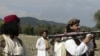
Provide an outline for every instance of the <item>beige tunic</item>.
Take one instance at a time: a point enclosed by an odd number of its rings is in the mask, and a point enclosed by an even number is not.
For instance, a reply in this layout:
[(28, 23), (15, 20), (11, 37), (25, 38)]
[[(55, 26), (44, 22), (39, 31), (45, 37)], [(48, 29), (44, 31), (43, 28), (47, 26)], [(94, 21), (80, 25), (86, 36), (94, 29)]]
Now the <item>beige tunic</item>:
[(55, 56), (66, 56), (66, 50), (63, 42), (57, 43), (59, 42), (55, 42), (54, 48)]
[(23, 44), (22, 42), (21, 44), (21, 40), (20, 40), (16, 37), (12, 40), (9, 35), (7, 35), (3, 34), (3, 37), (5, 41), (5, 47), (3, 49), (3, 56), (10, 56), (15, 55), (26, 56), (26, 53), (24, 52), (26, 52), (24, 47)]

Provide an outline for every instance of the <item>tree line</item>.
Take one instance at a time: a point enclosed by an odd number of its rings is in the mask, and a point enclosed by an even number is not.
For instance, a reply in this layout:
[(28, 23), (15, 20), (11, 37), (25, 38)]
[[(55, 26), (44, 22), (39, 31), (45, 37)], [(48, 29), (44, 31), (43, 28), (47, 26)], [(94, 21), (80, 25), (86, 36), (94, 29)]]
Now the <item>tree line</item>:
[(40, 24), (39, 24), (34, 27), (29, 24), (25, 24), (25, 25), (21, 27), (21, 32), (19, 32), (23, 34), (34, 35), (40, 35), (41, 30), (46, 30), (44, 29), (48, 30), (49, 34), (54, 34), (55, 32), (59, 32), (63, 33), (65, 28), (65, 26), (60, 26), (52, 25)]

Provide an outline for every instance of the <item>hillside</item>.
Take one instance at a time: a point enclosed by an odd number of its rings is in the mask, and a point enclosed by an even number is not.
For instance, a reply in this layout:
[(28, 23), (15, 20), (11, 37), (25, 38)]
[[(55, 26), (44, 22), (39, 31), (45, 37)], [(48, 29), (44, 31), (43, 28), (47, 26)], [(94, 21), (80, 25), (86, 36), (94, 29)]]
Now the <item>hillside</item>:
[[(30, 24), (31, 26), (35, 26), (39, 24), (41, 24), (52, 25), (61, 26), (65, 26), (65, 24), (64, 23), (60, 23), (52, 21), (40, 20), (36, 18), (32, 17), (22, 17), (20, 18), (21, 24), (22, 26), (26, 24)], [(1, 22), (3, 20), (1, 19), (0, 19)]]
[(39, 24), (41, 24), (52, 25), (61, 26), (65, 26), (65, 24), (63, 23), (59, 23), (52, 21), (40, 20), (36, 18), (32, 17), (21, 17), (20, 20), (21, 18), (21, 23), (22, 25), (26, 24), (30, 24), (31, 26), (35, 26)]

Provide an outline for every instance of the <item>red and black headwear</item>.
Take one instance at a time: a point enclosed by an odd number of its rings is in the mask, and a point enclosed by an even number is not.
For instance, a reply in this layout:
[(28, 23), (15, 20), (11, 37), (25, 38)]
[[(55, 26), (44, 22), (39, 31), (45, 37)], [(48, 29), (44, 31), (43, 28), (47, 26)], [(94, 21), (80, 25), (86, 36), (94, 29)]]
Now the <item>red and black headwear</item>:
[(19, 20), (19, 18), (15, 15), (7, 15), (9, 16), (5, 16), (4, 19), (4, 23), (8, 23), (13, 22)]

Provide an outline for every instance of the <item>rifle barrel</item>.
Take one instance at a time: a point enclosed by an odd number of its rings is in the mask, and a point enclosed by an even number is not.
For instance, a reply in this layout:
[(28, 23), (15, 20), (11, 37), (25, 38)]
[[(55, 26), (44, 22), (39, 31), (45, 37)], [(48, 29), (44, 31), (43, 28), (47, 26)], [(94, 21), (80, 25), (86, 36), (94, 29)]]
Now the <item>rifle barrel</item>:
[(60, 37), (69, 36), (78, 35), (76, 36), (87, 34), (93, 34), (100, 33), (100, 31), (94, 31), (90, 32), (73, 32), (62, 34), (49, 35), (47, 36), (51, 37), (62, 36)]

